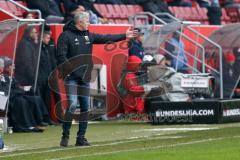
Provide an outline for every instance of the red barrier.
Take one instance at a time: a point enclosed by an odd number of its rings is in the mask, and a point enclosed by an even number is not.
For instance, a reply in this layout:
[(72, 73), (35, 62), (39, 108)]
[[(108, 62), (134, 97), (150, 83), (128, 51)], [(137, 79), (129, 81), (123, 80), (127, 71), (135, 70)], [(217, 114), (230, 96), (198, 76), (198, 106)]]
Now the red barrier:
[[(117, 48), (112, 51), (108, 51), (104, 50), (104, 45), (94, 45), (93, 51), (93, 55), (99, 58), (103, 61), (103, 63), (107, 65), (107, 76), (108, 92), (107, 101), (108, 107), (107, 105), (109, 116), (114, 116), (118, 113), (122, 111), (122, 108), (119, 97), (117, 97), (113, 95), (118, 95), (115, 88), (120, 77), (122, 67), (124, 63), (124, 56), (126, 56), (128, 51), (120, 49), (119, 45), (123, 43), (116, 43)], [(110, 34), (125, 33), (125, 32), (128, 27), (129, 26), (121, 26), (97, 25), (93, 25), (90, 27), (90, 31), (93, 32), (104, 34)], [(220, 27), (218, 26), (202, 26), (200, 27), (195, 27), (199, 32), (205, 35), (209, 35), (210, 34), (218, 28)], [(51, 28), (53, 32), (53, 36), (56, 42), (58, 37), (62, 31), (62, 25), (54, 25), (56, 26), (51, 26)], [(194, 45), (186, 41), (184, 41), (185, 45), (187, 51), (193, 54), (195, 53), (195, 50)], [(195, 34), (188, 32), (190, 31), (185, 31), (186, 34), (193, 38), (197, 40), (197, 36)], [(115, 57), (113, 56), (118, 56), (118, 57), (113, 58)], [(119, 55), (123, 55), (119, 57)], [(118, 59), (117, 61), (115, 60)]]
[[(100, 58), (107, 67), (107, 84), (108, 89), (107, 100), (107, 105), (109, 116), (114, 116), (118, 113), (122, 111), (122, 108), (121, 103), (115, 88), (120, 78), (120, 76), (123, 64), (124, 64), (125, 58), (128, 52), (128, 50), (120, 49), (119, 46), (121, 45), (125, 45), (124, 41), (119, 43), (119, 42), (115, 44), (116, 48), (115, 49), (111, 51), (107, 51), (104, 49), (104, 45), (94, 45), (93, 50), (93, 56)], [(125, 33), (126, 29), (130, 26), (126, 25), (113, 26), (105, 25), (91, 25), (90, 27), (90, 31), (92, 32), (104, 34), (114, 34)], [(218, 26), (203, 26), (195, 28), (201, 33), (205, 35), (208, 35), (220, 27)], [(4, 51), (7, 51), (12, 52), (12, 45), (13, 45), (7, 38), (4, 42), (4, 43), (5, 44), (0, 47), (1, 51), (1, 55), (12, 55), (12, 53), (8, 53)], [(52, 25), (51, 28), (55, 42), (57, 42), (57, 40), (59, 36), (63, 29), (63, 25)], [(194, 46), (190, 43), (186, 41), (184, 41), (186, 50), (194, 55), (195, 51), (195, 50)], [(195, 39), (197, 39), (196, 35), (187, 31), (185, 31), (186, 34)], [(108, 46), (110, 48), (114, 46)], [(20, 29), (20, 34), (22, 34), (21, 31)]]

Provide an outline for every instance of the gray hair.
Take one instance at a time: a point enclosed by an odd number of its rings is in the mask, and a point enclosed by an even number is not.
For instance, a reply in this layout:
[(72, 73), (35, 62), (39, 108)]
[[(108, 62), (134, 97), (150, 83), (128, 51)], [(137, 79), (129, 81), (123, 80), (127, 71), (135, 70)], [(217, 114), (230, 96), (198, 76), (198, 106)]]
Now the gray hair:
[(89, 16), (90, 16), (88, 12), (79, 12), (81, 13), (77, 13), (74, 17), (74, 23), (77, 23), (75, 22), (81, 21), (85, 18), (89, 18)]

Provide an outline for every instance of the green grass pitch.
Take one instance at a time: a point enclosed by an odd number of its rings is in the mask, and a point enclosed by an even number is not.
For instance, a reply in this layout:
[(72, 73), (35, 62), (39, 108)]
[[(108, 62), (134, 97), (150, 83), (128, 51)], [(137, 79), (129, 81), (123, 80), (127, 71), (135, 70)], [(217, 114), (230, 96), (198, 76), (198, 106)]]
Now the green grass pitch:
[(77, 125), (73, 125), (71, 132), (70, 146), (66, 148), (59, 147), (59, 142), (61, 135), (61, 126), (54, 126), (48, 127), (44, 133), (19, 133), (9, 134), (4, 136), (5, 143), (7, 147), (4, 151), (0, 151), (0, 160), (56, 160), (60, 159), (65, 160), (144, 160), (225, 160), (240, 160), (240, 123), (236, 123), (220, 125), (151, 125), (147, 123), (131, 122), (101, 122), (90, 124), (86, 136), (93, 146), (87, 147), (74, 147), (77, 129)]

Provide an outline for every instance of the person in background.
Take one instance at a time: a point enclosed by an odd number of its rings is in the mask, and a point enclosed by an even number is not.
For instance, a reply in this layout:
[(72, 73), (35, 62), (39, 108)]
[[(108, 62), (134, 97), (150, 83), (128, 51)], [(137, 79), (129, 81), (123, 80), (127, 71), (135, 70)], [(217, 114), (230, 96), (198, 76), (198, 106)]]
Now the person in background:
[(203, 7), (207, 8), (208, 12), (207, 11), (208, 20), (210, 25), (221, 25), (221, 19), (222, 13), (220, 5), (219, 0), (197, 0), (198, 3), (200, 7)]
[(23, 14), (23, 18), (28, 19), (35, 19), (35, 18), (33, 14), (28, 12), (24, 12)]
[(139, 113), (140, 114), (144, 113), (144, 101), (142, 97), (144, 94), (144, 88), (143, 86), (139, 84), (138, 79), (137, 72), (139, 71), (142, 60), (137, 56), (133, 55), (128, 57), (127, 67), (127, 71), (123, 80), (123, 86), (127, 92), (127, 95), (123, 97), (123, 105), (125, 114), (135, 113)]
[(85, 10), (85, 8), (83, 6), (79, 5), (70, 5), (71, 3), (70, 4), (68, 0), (63, 0), (64, 7), (66, 11), (64, 18), (63, 24), (64, 23), (66, 23), (72, 20), (73, 20), (73, 19), (75, 15), (81, 13), (79, 12), (84, 12)]
[(129, 48), (128, 54), (129, 56), (133, 56), (134, 55), (138, 57), (142, 60), (144, 55), (144, 49), (142, 45), (144, 33), (140, 28), (134, 28), (134, 31), (135, 29), (138, 33), (137, 37), (134, 37), (136, 38), (130, 40), (128, 44)]
[(64, 7), (69, 15), (70, 12), (71, 17), (67, 17), (70, 19), (63, 20), (66, 22), (69, 20), (71, 20), (70, 18), (73, 18), (74, 15), (78, 13), (71, 13), (74, 11), (77, 9), (79, 10), (77, 12), (79, 13), (80, 9), (82, 11), (86, 11), (90, 13), (90, 23), (93, 24), (103, 23), (102, 24), (108, 23), (108, 20), (101, 15), (101, 13), (100, 13), (95, 9), (94, 4), (95, 0), (63, 0)]
[(47, 125), (43, 122), (43, 117), (48, 115), (47, 111), (42, 100), (39, 96), (35, 96), (30, 93), (32, 91), (25, 91), (25, 89), (20, 86), (16, 81), (14, 77), (14, 66), (13, 62), (10, 58), (6, 57), (3, 57), (4, 61), (4, 72), (3, 70), (4, 81), (1, 81), (1, 86), (5, 86), (5, 91), (7, 95), (10, 87), (10, 82), (11, 84), (11, 91), (9, 97), (9, 108), (8, 112), (9, 122), (10, 126), (12, 126), (14, 132), (43, 132), (45, 128), (41, 128)]
[(15, 62), (16, 68), (15, 75), (18, 82), (19, 83), (23, 86), (33, 86), (35, 82), (36, 70), (37, 70), (38, 56), (39, 47), (38, 45), (39, 41), (38, 37), (38, 33), (37, 29), (33, 26), (29, 26), (25, 29), (23, 37), (20, 41), (16, 51), (16, 57)]
[(52, 32), (50, 26), (46, 25), (45, 26), (44, 30), (47, 34), (48, 32), (50, 36), (50, 40), (47, 46), (49, 53), (50, 57), (51, 61), (50, 59), (51, 65), (51, 71), (53, 71), (57, 66), (56, 51), (56, 46), (54, 41), (52, 37)]
[[(174, 14), (168, 9), (168, 7), (167, 3), (163, 0), (135, 0), (136, 4), (141, 5), (143, 8), (145, 12), (150, 12), (154, 14), (159, 13), (168, 13), (172, 15)], [(171, 22), (172, 21), (169, 17), (165, 16), (160, 16), (160, 18), (167, 22)]]
[[(233, 91), (234, 87), (237, 82), (239, 75), (239, 69), (235, 67), (236, 60), (236, 56), (230, 51), (226, 51), (228, 52), (223, 53), (223, 81), (224, 93), (223, 91), (224, 98), (229, 98), (231, 94)], [(217, 93), (216, 96), (219, 96), (219, 93)], [(218, 91), (218, 87), (216, 90)], [(219, 82), (218, 82), (216, 83), (221, 83)], [(218, 84), (217, 86), (219, 86)]]
[[(38, 77), (38, 83), (37, 83), (40, 95), (45, 104), (46, 108), (48, 111), (48, 115), (50, 115), (51, 111), (51, 94), (50, 89), (48, 83), (48, 78), (50, 74), (53, 70), (52, 65), (53, 67), (52, 63), (54, 63), (54, 62), (50, 54), (49, 45), (51, 37), (51, 33), (48, 31), (44, 31), (43, 34), (42, 43), (42, 47), (41, 51), (39, 68)], [(50, 117), (48, 117), (45, 121), (45, 122), (50, 124), (51, 122)]]
[[(185, 53), (184, 44), (181, 40), (180, 38), (180, 34), (176, 32), (174, 32), (172, 38), (166, 44), (166, 50), (175, 56), (171, 56), (171, 67), (172, 67), (178, 72), (184, 73), (188, 73), (188, 69), (187, 65), (188, 61), (186, 56)], [(167, 59), (169, 60), (169, 55)]]
[(88, 146), (90, 145), (85, 136), (88, 124), (88, 117), (89, 99), (90, 93), (89, 83), (91, 79), (91, 74), (93, 66), (92, 57), (92, 50), (93, 44), (104, 44), (110, 41), (115, 42), (136, 37), (136, 31), (132, 31), (128, 29), (125, 34), (109, 35), (102, 35), (89, 32), (89, 13), (85, 12), (80, 12), (79, 14), (75, 15), (74, 19), (66, 24), (58, 40), (57, 47), (57, 62), (59, 66), (59, 77), (65, 79), (65, 86), (68, 97), (70, 104), (68, 109), (65, 113), (65, 117), (70, 117), (63, 122), (63, 130), (60, 145), (64, 147), (68, 146), (69, 137), (72, 120), (72, 116), (77, 106), (79, 100), (81, 112), (79, 119), (79, 130), (77, 134), (76, 146)]
[(41, 12), (43, 17), (47, 22), (48, 23), (61, 23), (63, 20), (64, 19), (61, 12), (59, 7), (55, 0), (26, 0), (26, 1), (28, 8), (33, 9), (39, 9)]

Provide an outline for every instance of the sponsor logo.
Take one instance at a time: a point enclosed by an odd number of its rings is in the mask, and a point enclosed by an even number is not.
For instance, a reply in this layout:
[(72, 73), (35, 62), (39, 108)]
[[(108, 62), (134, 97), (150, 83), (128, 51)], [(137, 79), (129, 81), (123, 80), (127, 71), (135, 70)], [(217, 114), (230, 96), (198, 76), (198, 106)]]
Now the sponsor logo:
[(194, 78), (182, 78), (181, 81), (181, 87), (186, 88), (208, 88), (209, 84), (209, 80), (208, 79)]
[(223, 115), (224, 117), (235, 116), (240, 116), (240, 109), (228, 109), (223, 111)]
[(179, 117), (190, 116), (192, 117), (197, 116), (214, 116), (214, 112), (213, 108), (212, 110), (193, 110), (189, 109), (191, 110), (177, 110), (161, 111), (156, 111), (156, 117), (177, 117), (181, 116)]

